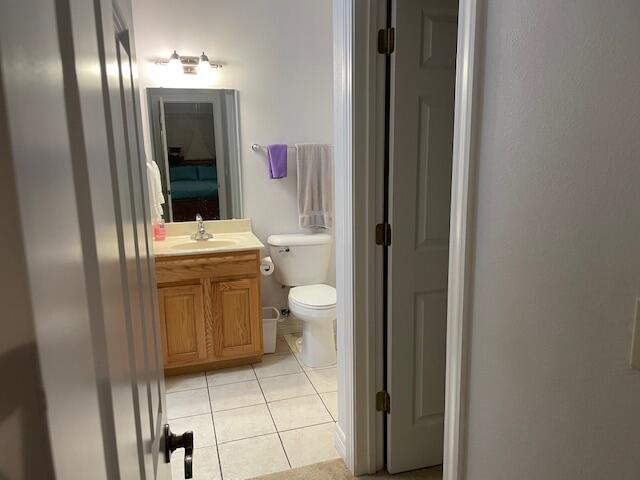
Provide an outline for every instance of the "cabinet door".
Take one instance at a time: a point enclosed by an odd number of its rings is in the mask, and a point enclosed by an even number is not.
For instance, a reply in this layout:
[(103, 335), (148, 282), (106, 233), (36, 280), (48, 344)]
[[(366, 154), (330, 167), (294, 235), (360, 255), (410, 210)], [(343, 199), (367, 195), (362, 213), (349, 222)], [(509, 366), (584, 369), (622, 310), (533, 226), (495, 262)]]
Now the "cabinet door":
[(211, 285), (212, 289), (214, 331), (212, 340), (217, 358), (229, 358), (262, 354), (263, 348), (258, 278), (247, 278), (230, 281), (213, 281)]
[(203, 288), (201, 284), (185, 286), (173, 287), (162, 287), (158, 288), (159, 296), (159, 307), (161, 320), (165, 366), (173, 366), (201, 361), (207, 358), (206, 345), (203, 294)]

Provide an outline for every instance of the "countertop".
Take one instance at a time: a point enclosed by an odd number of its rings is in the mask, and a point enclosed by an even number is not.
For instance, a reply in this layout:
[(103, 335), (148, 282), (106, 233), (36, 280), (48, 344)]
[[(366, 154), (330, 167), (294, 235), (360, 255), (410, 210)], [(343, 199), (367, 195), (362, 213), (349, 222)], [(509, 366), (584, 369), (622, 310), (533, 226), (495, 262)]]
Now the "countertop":
[(205, 221), (205, 230), (214, 237), (205, 241), (195, 241), (190, 238), (191, 233), (195, 233), (197, 226), (197, 222), (190, 222), (170, 223), (166, 224), (166, 240), (153, 242), (154, 255), (157, 257), (178, 256), (241, 251), (258, 250), (264, 248), (264, 244), (251, 232), (251, 221), (247, 219), (235, 220)]

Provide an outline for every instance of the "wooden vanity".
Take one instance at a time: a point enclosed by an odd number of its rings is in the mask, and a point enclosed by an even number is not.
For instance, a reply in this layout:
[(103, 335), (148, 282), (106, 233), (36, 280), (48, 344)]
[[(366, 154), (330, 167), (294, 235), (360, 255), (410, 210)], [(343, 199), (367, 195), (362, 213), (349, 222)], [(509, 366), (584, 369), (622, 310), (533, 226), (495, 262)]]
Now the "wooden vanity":
[(156, 272), (165, 373), (169, 375), (191, 371), (201, 371), (260, 361), (263, 351), (260, 282), (260, 250), (241, 251), (167, 256), (156, 256)]

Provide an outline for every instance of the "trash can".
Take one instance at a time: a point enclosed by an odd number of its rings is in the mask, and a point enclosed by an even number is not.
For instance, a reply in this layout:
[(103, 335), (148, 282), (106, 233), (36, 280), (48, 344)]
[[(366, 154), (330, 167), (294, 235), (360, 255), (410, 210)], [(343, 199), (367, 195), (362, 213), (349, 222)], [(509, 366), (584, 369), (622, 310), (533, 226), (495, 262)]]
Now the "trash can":
[(276, 349), (277, 325), (280, 319), (280, 311), (275, 307), (262, 307), (263, 336), (264, 353), (274, 353)]

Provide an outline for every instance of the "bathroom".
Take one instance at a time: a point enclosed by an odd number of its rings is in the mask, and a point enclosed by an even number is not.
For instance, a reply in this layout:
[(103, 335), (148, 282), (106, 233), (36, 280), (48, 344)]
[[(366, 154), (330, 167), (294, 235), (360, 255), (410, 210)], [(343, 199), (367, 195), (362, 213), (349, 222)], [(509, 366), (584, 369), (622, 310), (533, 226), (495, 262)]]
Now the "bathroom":
[[(154, 245), (166, 380), (167, 413), (173, 433), (194, 432), (193, 479), (245, 479), (338, 458), (335, 446), (335, 423), (338, 419), (335, 341), (335, 259), (333, 219), (333, 126), (332, 15), (330, 0), (232, 0), (173, 2), (134, 0), (133, 14), (145, 156), (158, 167), (149, 169), (151, 211), (154, 218)], [(173, 479), (184, 478), (183, 449), (172, 457)], [(182, 271), (181, 261), (198, 266), (200, 273), (192, 278)], [(303, 215), (305, 211), (321, 209), (321, 215)]]

